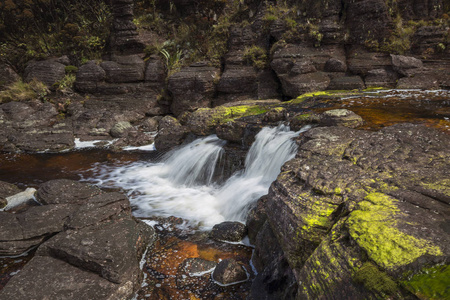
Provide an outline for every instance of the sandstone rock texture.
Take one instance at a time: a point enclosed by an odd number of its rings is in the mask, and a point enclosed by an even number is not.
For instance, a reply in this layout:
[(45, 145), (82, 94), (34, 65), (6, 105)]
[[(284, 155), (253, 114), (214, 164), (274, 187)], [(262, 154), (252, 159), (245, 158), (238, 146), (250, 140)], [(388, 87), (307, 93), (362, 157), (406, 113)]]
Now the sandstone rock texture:
[(141, 284), (142, 272), (138, 266), (144, 251), (157, 239), (153, 228), (133, 218), (128, 200), (124, 195), (117, 193), (105, 193), (95, 187), (74, 181), (61, 179), (47, 182), (41, 185), (37, 193), (37, 199), (44, 205), (31, 207), (24, 211), (15, 213), (1, 212), (0, 225), (0, 255), (17, 255), (37, 247), (37, 251), (31, 260), (18, 274), (14, 276), (0, 292), (0, 299), (48, 299), (53, 298), (76, 299), (129, 299)]
[[(449, 155), (450, 139), (447, 134), (419, 125), (399, 124), (374, 132), (358, 130), (342, 127), (320, 127), (309, 130), (298, 139), (299, 149), (296, 158), (286, 163), (277, 179), (272, 185), (268, 194), (251, 214), (248, 224), (251, 238), (256, 247), (254, 262), (260, 273), (255, 280), (252, 299), (294, 298), (301, 299), (400, 297), (408, 299), (432, 294), (437, 298), (448, 297), (448, 292), (438, 286), (445, 285), (449, 251), (450, 237), (447, 228), (450, 204), (449, 175)], [(286, 287), (276, 279), (283, 274), (297, 286), (290, 296), (286, 295)], [(271, 288), (261, 282), (274, 282)], [(280, 261), (279, 265), (274, 265), (272, 261)]]
[(58, 119), (58, 113), (54, 106), (49, 103), (41, 103), (39, 100), (34, 102), (11, 102), (0, 105), (0, 123), (2, 127), (0, 131), (0, 150), (13, 152), (26, 151), (41, 151), (48, 150), (57, 151), (72, 148), (74, 144), (72, 125), (70, 121), (62, 119)]

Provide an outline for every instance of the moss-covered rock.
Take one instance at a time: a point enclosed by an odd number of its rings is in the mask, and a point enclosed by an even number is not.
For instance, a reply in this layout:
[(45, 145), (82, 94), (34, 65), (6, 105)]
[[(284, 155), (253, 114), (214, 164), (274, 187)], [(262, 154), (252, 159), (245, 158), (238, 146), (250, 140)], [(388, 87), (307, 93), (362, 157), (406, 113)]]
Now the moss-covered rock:
[[(414, 299), (415, 295), (423, 299), (442, 298), (446, 291), (439, 288), (445, 284), (446, 269), (439, 269), (430, 276), (429, 267), (444, 265), (449, 258), (450, 238), (448, 231), (449, 198), (450, 155), (446, 149), (450, 149), (450, 139), (448, 135), (426, 127), (409, 124), (401, 124), (385, 128), (378, 132), (371, 132), (339, 127), (317, 127), (299, 136), (299, 150), (296, 158), (286, 163), (277, 179), (270, 188), (265, 210), (269, 224), (299, 284), (297, 299), (319, 299), (336, 298), (369, 299), (389, 298), (396, 299)], [(437, 288), (426, 288), (435, 281)]]
[(419, 273), (406, 280), (402, 281), (403, 286), (404, 286), (418, 297), (421, 299), (450, 299), (450, 267), (447, 263), (446, 265), (439, 265), (435, 267), (422, 269)]
[(414, 235), (405, 233), (400, 230), (402, 220), (396, 217), (402, 214), (396, 204), (397, 200), (383, 193), (370, 193), (364, 200), (358, 203), (356, 208), (349, 216), (347, 223), (351, 237), (357, 242), (359, 246), (367, 252), (369, 258), (385, 269), (395, 269), (413, 262), (424, 255), (443, 256), (442, 250), (431, 241), (423, 239), (417, 238)]
[(256, 105), (240, 105), (236, 106), (221, 106), (213, 108), (201, 108), (192, 113), (188, 118), (187, 125), (191, 132), (197, 135), (208, 135), (214, 133), (215, 129), (217, 126), (234, 120), (245, 116), (258, 115), (266, 112), (268, 110), (266, 108)]

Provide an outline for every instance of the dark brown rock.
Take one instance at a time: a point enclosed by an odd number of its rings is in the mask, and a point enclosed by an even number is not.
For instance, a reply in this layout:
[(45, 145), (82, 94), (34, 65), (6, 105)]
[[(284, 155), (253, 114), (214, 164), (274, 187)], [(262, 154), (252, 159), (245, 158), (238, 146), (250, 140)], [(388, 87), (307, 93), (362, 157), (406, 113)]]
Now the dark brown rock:
[(75, 87), (78, 91), (86, 93), (95, 93), (97, 90), (97, 83), (103, 81), (106, 77), (106, 73), (104, 69), (100, 67), (96, 61), (90, 61), (82, 66), (81, 65), (77, 72), (76, 77)]
[(4, 63), (0, 63), (0, 90), (4, 89), (6, 86), (20, 79), (20, 76), (8, 65)]
[(16, 185), (1, 181), (0, 182), (0, 198), (5, 198), (16, 194), (22, 191), (22, 190), (17, 187)]
[(61, 260), (46, 256), (36, 256), (26, 265), (22, 271), (11, 279), (8, 283), (0, 292), (0, 300), (25, 299), (35, 300), (42, 299), (119, 299), (130, 297), (133, 292), (132, 287), (134, 283), (130, 281), (122, 285), (115, 284), (93, 273), (83, 270)]
[(435, 76), (428, 74), (418, 74), (412, 77), (404, 77), (399, 79), (396, 87), (400, 89), (438, 89), (440, 85), (439, 84), (439, 80), (440, 79)]
[(100, 189), (91, 185), (71, 180), (63, 179), (59, 179), (55, 180), (52, 180), (45, 183), (41, 184), (37, 192), (36, 197), (39, 202), (45, 205), (52, 204), (84, 204), (88, 202), (90, 198), (91, 198), (102, 193)]
[(398, 79), (398, 75), (394, 71), (387, 69), (375, 69), (367, 72), (367, 76), (365, 78), (365, 85), (368, 87), (388, 87), (392, 88), (395, 87)]
[(172, 94), (173, 100), (171, 107), (171, 111), (177, 116), (186, 111), (192, 111), (201, 107), (209, 107), (211, 104), (211, 100), (214, 95), (215, 91), (214, 83), (219, 74), (219, 70), (213, 67), (209, 67), (204, 63), (198, 64), (185, 68), (169, 77), (168, 85), (168, 91)]
[(392, 55), (391, 53), (392, 63), (393, 69), (403, 76), (408, 76), (408, 75), (407, 71), (411, 69), (419, 69), (423, 67), (423, 64), (421, 60), (413, 57), (404, 56), (400, 55)]
[(342, 126), (350, 128), (356, 128), (364, 123), (363, 119), (358, 115), (353, 112), (346, 109), (335, 109), (326, 111), (320, 115), (320, 120), (319, 124), (327, 126)]
[(132, 126), (129, 122), (123, 121), (118, 123), (117, 123), (111, 128), (110, 133), (112, 137), (117, 138), (122, 137), (128, 133), (133, 127)]
[(2, 121), (2, 130), (0, 130), (0, 150), (7, 151), (59, 151), (72, 148), (74, 145), (74, 139), (71, 121), (58, 118), (58, 112), (50, 102), (43, 103), (39, 101), (26, 103), (13, 101), (5, 104), (0, 104), (0, 118)]
[(391, 58), (388, 54), (384, 53), (373, 52), (369, 52), (363, 48), (354, 46), (348, 51), (347, 58), (347, 63), (348, 69), (351, 73), (359, 75), (363, 77), (367, 75), (370, 70), (377, 69), (382, 69), (387, 68), (392, 66), (392, 62)]
[(327, 72), (346, 72), (347, 70), (347, 66), (345, 62), (341, 60), (333, 58), (330, 58), (326, 63), (324, 69)]
[(49, 88), (53, 88), (53, 85), (57, 82), (63, 79), (65, 75), (65, 66), (62, 64), (51, 59), (50, 60), (38, 61), (33, 61), (28, 64), (25, 70), (25, 80), (28, 82), (34, 79), (42, 82), (48, 86)]
[(247, 235), (247, 230), (246, 225), (238, 222), (224, 222), (219, 224), (215, 224), (210, 234), (210, 237), (216, 240), (223, 241), (239, 242)]
[(212, 278), (217, 282), (222, 285), (230, 285), (239, 283), (248, 280), (248, 275), (244, 268), (234, 259), (225, 259), (220, 262), (217, 266), (212, 275)]
[(292, 98), (296, 98), (302, 94), (308, 92), (323, 90), (327, 88), (330, 82), (329, 77), (325, 73), (321, 72), (314, 72), (316, 73), (311, 73), (299, 75), (293, 77), (289, 76), (283, 76), (279, 78), (282, 84), (282, 89), (284, 94)]
[(220, 78), (219, 82), (217, 86), (217, 91), (221, 93), (230, 94), (242, 94), (251, 95), (255, 93), (257, 89), (257, 81), (256, 83), (257, 75), (257, 71), (253, 67), (245, 66), (240, 67), (227, 68)]
[(142, 276), (139, 267), (140, 258), (148, 242), (153, 242), (156, 237), (153, 228), (143, 223), (130, 218), (117, 222), (111, 222), (96, 226), (87, 227), (76, 231), (69, 230), (54, 237), (41, 246), (38, 251), (37, 255), (46, 256), (51, 256), (67, 262), (79, 268), (95, 273), (111, 282), (123, 284), (128, 281), (132, 281), (134, 286)]
[(381, 40), (388, 35), (389, 26), (392, 21), (389, 13), (389, 9), (385, 1), (381, 0), (362, 0), (358, 1), (350, 0), (345, 0), (344, 2), (346, 6), (346, 27), (350, 32), (351, 42), (363, 44), (367, 39), (371, 38), (377, 40)]
[(238, 121), (230, 121), (225, 123), (224, 123), (216, 127), (216, 133), (219, 138), (225, 140), (237, 143), (241, 143), (245, 133), (246, 123)]
[(186, 136), (188, 132), (186, 128), (177, 121), (179, 120), (169, 116), (167, 116), (160, 120), (159, 125), (159, 129), (158, 134), (155, 139), (155, 146), (158, 151), (166, 151), (171, 149), (181, 144)]
[(117, 0), (113, 0), (111, 4), (114, 19), (112, 23), (111, 33), (109, 43), (110, 51), (113, 53), (124, 54), (122, 53), (131, 54), (142, 53), (144, 46), (139, 40), (136, 26), (133, 22), (133, 11), (134, 5), (132, 1)]
[(72, 229), (78, 229), (107, 222), (112, 220), (116, 220), (131, 216), (130, 203), (125, 195), (118, 193), (105, 193), (91, 197), (88, 202), (83, 205), (75, 212), (70, 215), (66, 223), (66, 227)]
[(138, 82), (144, 80), (144, 64), (143, 59), (137, 63), (130, 63), (132, 64), (124, 63), (126, 60), (121, 58), (120, 63), (115, 61), (105, 61), (100, 64), (100, 67), (104, 69), (106, 74), (105, 78), (107, 82), (112, 83), (121, 83)]
[(364, 82), (363, 81), (360, 76), (351, 76), (347, 77), (337, 77), (332, 79), (329, 84), (327, 88), (327, 89), (332, 90), (349, 90), (358, 89), (360, 90), (365, 88)]
[[(314, 128), (302, 135), (299, 141), (299, 150), (296, 158), (285, 164), (277, 180), (271, 185), (265, 210), (269, 227), (283, 252), (269, 259), (267, 246), (263, 241), (270, 240), (269, 230), (263, 226), (256, 237), (255, 262), (263, 266), (266, 282), (276, 279), (278, 275), (270, 276), (268, 270), (274, 271), (271, 261), (285, 257), (299, 284), (296, 298), (324, 298), (341, 297), (363, 298), (382, 293), (398, 294), (405, 298), (404, 290), (396, 285), (395, 281), (400, 280), (407, 270), (415, 274), (433, 265), (438, 265), (447, 258), (449, 235), (442, 223), (448, 212), (448, 188), (440, 183), (448, 176), (448, 160), (441, 158), (449, 146), (450, 140), (447, 135), (431, 128), (409, 124), (399, 124), (374, 132), (355, 130), (342, 127)], [(375, 266), (372, 276), (391, 283), (389, 290), (377, 290), (358, 282), (354, 276), (367, 265), (368, 257)], [(405, 257), (383, 256), (386, 252), (385, 242), (401, 250)], [(376, 224), (389, 227), (372, 230), (372, 217), (378, 218)], [(386, 235), (386, 230), (399, 235), (398, 243), (391, 241), (396, 237)], [(417, 242), (427, 246), (419, 247), (420, 251), (415, 252)], [(380, 257), (389, 257), (386, 261)], [(408, 245), (407, 240), (414, 242)]]
[(5, 212), (1, 212), (0, 225), (0, 255), (19, 255), (40, 244), (47, 238), (55, 234), (64, 230), (64, 225), (70, 214), (76, 210), (78, 206), (62, 204), (63, 205), (55, 205), (35, 206), (22, 213), (14, 214)]
[(166, 68), (163, 62), (160, 57), (156, 55), (152, 55), (147, 62), (147, 64), (144, 78), (145, 82), (147, 82), (158, 87), (163, 87), (166, 76)]

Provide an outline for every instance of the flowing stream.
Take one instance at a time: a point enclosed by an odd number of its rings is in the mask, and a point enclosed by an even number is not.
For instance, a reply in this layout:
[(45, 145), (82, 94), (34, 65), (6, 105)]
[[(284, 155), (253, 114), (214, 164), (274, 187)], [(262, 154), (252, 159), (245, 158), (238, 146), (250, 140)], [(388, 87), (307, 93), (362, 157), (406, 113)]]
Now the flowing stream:
[(214, 135), (199, 139), (170, 153), (158, 163), (150, 162), (135, 162), (124, 166), (110, 167), (99, 165), (95, 168), (96, 177), (90, 180), (100, 185), (119, 187), (127, 191), (134, 209), (134, 214), (139, 217), (148, 217), (153, 215), (181, 217), (194, 223), (204, 229), (210, 228), (216, 224), (227, 220), (244, 221), (250, 207), (258, 198), (267, 193), (271, 183), (276, 179), (283, 164), (294, 157), (298, 146), (292, 139), (308, 128), (296, 132), (290, 131), (288, 126), (281, 125), (275, 128), (264, 128), (257, 134), (256, 139), (249, 151), (245, 163), (245, 168), (231, 176), (226, 182), (219, 185), (213, 181), (216, 168), (224, 153), (223, 147), (226, 141), (221, 140)]

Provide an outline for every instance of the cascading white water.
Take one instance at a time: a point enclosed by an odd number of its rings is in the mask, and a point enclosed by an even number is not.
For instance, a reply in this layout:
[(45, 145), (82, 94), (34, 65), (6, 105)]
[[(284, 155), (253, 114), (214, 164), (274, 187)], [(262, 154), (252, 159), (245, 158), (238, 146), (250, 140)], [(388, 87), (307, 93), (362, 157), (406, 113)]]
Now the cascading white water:
[(277, 177), (283, 164), (294, 157), (297, 148), (293, 138), (306, 129), (296, 132), (289, 131), (289, 127), (281, 125), (275, 128), (264, 128), (258, 134), (247, 156), (244, 170), (235, 174), (222, 185), (213, 184), (213, 177), (217, 163), (223, 153), (222, 147), (225, 141), (218, 139), (215, 135), (199, 139), (171, 153), (160, 163), (139, 162), (119, 167), (98, 167), (95, 182), (100, 185), (112, 185), (129, 191), (130, 200), (134, 208), (133, 213), (139, 217), (147, 217), (151, 215), (174, 216), (185, 218), (205, 229), (226, 220), (244, 221), (250, 205), (260, 197), (268, 192), (270, 185)]

